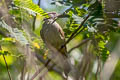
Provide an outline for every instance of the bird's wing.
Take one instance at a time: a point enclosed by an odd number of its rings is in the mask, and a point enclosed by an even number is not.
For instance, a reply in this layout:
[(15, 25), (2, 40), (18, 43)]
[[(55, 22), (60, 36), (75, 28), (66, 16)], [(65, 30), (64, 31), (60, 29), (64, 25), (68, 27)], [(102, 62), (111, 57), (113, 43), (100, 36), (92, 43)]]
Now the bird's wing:
[(59, 32), (62, 38), (65, 40), (64, 32), (63, 31), (61, 27), (59, 28)]
[[(59, 32), (61, 36), (64, 41), (64, 43), (60, 46), (62, 47), (63, 44), (64, 46), (65, 41), (65, 38), (64, 33), (62, 29), (63, 28), (59, 28)], [(63, 54), (63, 55), (67, 57), (66, 52), (67, 54), (67, 49), (65, 44), (65, 47), (59, 51)]]

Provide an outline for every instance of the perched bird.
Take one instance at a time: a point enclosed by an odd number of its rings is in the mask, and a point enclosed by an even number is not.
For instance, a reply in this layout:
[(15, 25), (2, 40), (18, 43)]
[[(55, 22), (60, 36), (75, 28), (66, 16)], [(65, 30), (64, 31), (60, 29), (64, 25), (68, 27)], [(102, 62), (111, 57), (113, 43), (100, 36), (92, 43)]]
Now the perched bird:
[(64, 45), (65, 41), (65, 39), (64, 32), (59, 24), (55, 21), (54, 21), (56, 17), (58, 14), (54, 12), (51, 12), (47, 14), (51, 17), (48, 19), (44, 19), (44, 24), (43, 22), (42, 28), (40, 32), (41, 37), (47, 46), (47, 48), (49, 43), (52, 47), (53, 47), (57, 49), (60, 53), (63, 53), (61, 54), (67, 57), (66, 55), (67, 51), (66, 46), (65, 47), (61, 49), (62, 45)]
[[(61, 61), (62, 64), (60, 65), (63, 65), (63, 69), (66, 75), (67, 74), (68, 74), (70, 70), (69, 60), (68, 62), (67, 57), (67, 53), (66, 55), (67, 51), (66, 46), (65, 47), (61, 49), (61, 46), (64, 45), (65, 41), (64, 31), (63, 31), (61, 27), (55, 20), (56, 16), (57, 16), (59, 15), (54, 12), (51, 12), (47, 14), (51, 17), (48, 19), (44, 19), (44, 24), (43, 22), (42, 28), (40, 32), (41, 37), (46, 45), (52, 52), (53, 55), (55, 52), (62, 55), (63, 59), (62, 57), (59, 61)], [(59, 58), (58, 56), (57, 58)]]

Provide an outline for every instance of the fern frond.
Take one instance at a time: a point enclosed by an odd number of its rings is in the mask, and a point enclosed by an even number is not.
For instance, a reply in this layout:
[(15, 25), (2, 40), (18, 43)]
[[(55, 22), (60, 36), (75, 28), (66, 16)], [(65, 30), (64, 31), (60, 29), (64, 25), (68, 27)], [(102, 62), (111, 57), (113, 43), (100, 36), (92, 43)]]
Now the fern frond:
[(6, 24), (4, 20), (1, 20), (0, 22), (0, 26), (4, 28), (10, 33), (11, 37), (15, 38), (15, 39), (23, 45), (29, 44), (28, 40), (27, 40), (21, 31), (17, 28), (12, 28), (8, 25)]
[(39, 6), (33, 3), (32, 0), (14, 0), (14, 4), (19, 7), (29, 11), (31, 11), (35, 13), (39, 14), (46, 17), (49, 17), (47, 13), (45, 12), (44, 11), (41, 7), (40, 9)]

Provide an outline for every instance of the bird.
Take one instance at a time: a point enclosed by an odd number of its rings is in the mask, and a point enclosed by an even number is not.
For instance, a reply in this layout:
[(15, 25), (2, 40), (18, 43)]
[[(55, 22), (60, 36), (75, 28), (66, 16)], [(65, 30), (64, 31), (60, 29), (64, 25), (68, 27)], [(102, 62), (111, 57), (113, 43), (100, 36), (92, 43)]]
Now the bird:
[(50, 12), (47, 14), (51, 17), (47, 19), (45, 17), (44, 22), (44, 24), (43, 22), (42, 28), (40, 32), (41, 37), (45, 44), (48, 45), (49, 44), (56, 49), (61, 53), (63, 53), (61, 54), (67, 57), (66, 52), (67, 54), (67, 50), (66, 45), (64, 48), (60, 48), (63, 47), (61, 46), (65, 44), (65, 37), (64, 32), (60, 25), (55, 21), (56, 16), (58, 16), (58, 14), (54, 12)]
[(58, 15), (56, 12), (50, 12), (49, 11), (48, 16), (50, 16), (50, 18), (46, 18), (45, 17), (44, 22), (42, 26), (42, 29), (40, 30), (40, 34), (43, 41), (46, 45), (48, 48), (49, 49), (53, 52), (54, 55), (55, 51), (57, 53), (60, 55), (62, 55), (62, 58), (60, 60), (63, 66), (63, 70), (64, 70), (66, 77), (67, 75), (70, 71), (71, 68), (70, 67), (69, 61), (67, 60), (68, 56), (67, 54), (67, 50), (66, 46), (62, 48), (61, 49), (62, 45), (66, 44), (65, 43), (65, 37), (64, 32), (62, 28), (55, 20)]

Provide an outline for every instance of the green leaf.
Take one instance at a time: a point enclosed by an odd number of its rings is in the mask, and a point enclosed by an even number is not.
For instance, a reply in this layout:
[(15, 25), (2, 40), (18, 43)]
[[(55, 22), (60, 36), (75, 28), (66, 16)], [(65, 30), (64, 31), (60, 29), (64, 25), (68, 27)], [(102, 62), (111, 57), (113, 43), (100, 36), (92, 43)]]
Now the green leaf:
[(108, 57), (110, 53), (107, 48), (102, 48), (101, 53), (101, 58), (103, 61), (107, 61), (106, 60)]
[(8, 51), (0, 50), (0, 55), (6, 55), (10, 53)]
[(48, 17), (47, 12), (46, 14), (42, 8), (39, 8), (39, 6), (33, 3), (32, 0), (14, 0), (14, 4), (19, 7), (29, 11), (31, 11), (35, 13), (39, 14), (43, 16)]
[(106, 43), (102, 41), (101, 40), (98, 44), (99, 47), (101, 48), (105, 48), (105, 45)]
[[(0, 23), (1, 26), (7, 30), (8, 30), (12, 37), (13, 37), (23, 45), (29, 44), (28, 41), (24, 35), (22, 31), (21, 31), (17, 28), (12, 28), (8, 25), (2, 20)], [(10, 40), (8, 41), (12, 40), (8, 38), (7, 40)]]

